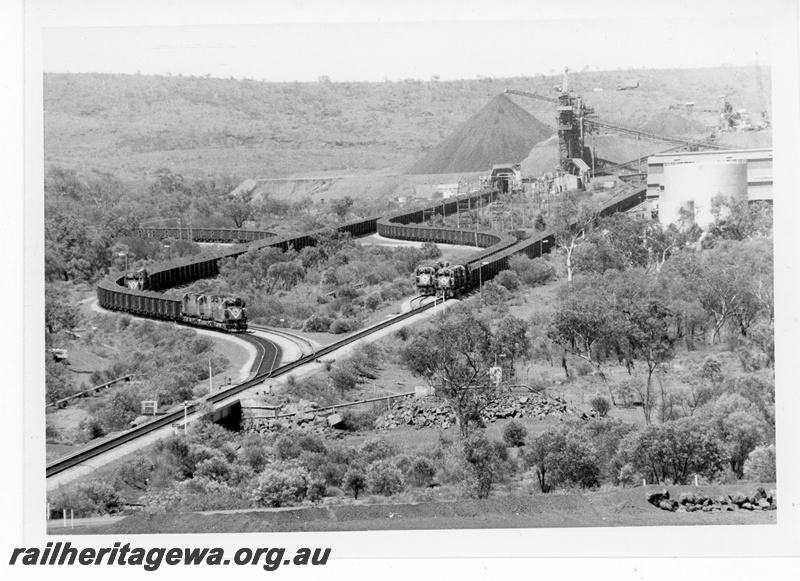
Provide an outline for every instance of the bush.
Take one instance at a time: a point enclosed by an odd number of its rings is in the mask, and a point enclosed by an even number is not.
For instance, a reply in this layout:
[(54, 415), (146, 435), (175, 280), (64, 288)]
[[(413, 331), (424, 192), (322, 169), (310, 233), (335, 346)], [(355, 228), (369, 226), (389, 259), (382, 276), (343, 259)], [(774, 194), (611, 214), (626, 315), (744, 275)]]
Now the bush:
[(314, 482), (309, 474), (304, 468), (296, 466), (282, 466), (277, 468), (271, 467), (266, 468), (259, 477), (256, 484), (251, 493), (254, 502), (262, 506), (270, 507), (293, 506), (298, 504), (309, 498), (312, 488), (316, 488), (316, 495), (319, 491), (319, 484)]
[(365, 464), (369, 464), (379, 460), (387, 459), (391, 458), (398, 453), (396, 447), (384, 439), (371, 439), (364, 442), (359, 449), (359, 457)]
[(245, 465), (250, 467), (254, 472), (259, 472), (268, 464), (270, 457), (269, 449), (260, 441), (256, 439), (248, 437), (245, 442), (240, 452), (241, 457), (244, 461)]
[(524, 446), (527, 435), (527, 430), (520, 424), (513, 420), (507, 424), (503, 430), (503, 440), (508, 447), (519, 447)]
[(232, 477), (233, 467), (221, 456), (214, 456), (214, 457), (206, 459), (198, 463), (194, 473), (194, 479), (206, 479), (219, 482), (226, 482)]
[(302, 452), (297, 436), (292, 434), (285, 434), (278, 438), (273, 445), (275, 452), (280, 460), (286, 460), (298, 458)]
[(303, 331), (314, 332), (329, 332), (331, 326), (333, 322), (333, 318), (322, 315), (315, 314), (304, 321), (302, 328)]
[(744, 465), (744, 476), (747, 480), (759, 482), (771, 483), (776, 482), (776, 459), (775, 446), (771, 444), (768, 446), (760, 446), (755, 448), (749, 455)]
[(348, 333), (356, 329), (358, 325), (353, 319), (337, 319), (332, 322), (329, 329), (329, 332), (335, 334), (341, 334)]
[(511, 258), (509, 265), (512, 270), (516, 272), (522, 282), (527, 285), (534, 286), (545, 284), (556, 277), (556, 270), (550, 263), (543, 258), (536, 258), (532, 260), (522, 255), (518, 255)]
[(146, 490), (152, 474), (155, 470), (155, 465), (149, 457), (141, 456), (133, 460), (125, 462), (116, 472), (116, 476), (124, 483), (134, 488), (141, 490)]
[(518, 289), (520, 285), (518, 274), (512, 270), (504, 270), (497, 275), (494, 279), (496, 283), (506, 288), (507, 290), (512, 292)]
[[(503, 466), (502, 459), (498, 453), (499, 449), (480, 432), (469, 436), (464, 442), (464, 457), (474, 479), (474, 488), (478, 498), (488, 498), (495, 481), (500, 477)], [(506, 449), (501, 445), (504, 452)]]
[(346, 431), (365, 431), (374, 429), (375, 422), (382, 412), (382, 408), (378, 405), (367, 411), (358, 412), (351, 410), (346, 410), (341, 413), (344, 421)]
[(621, 441), (617, 461), (620, 465), (631, 464), (632, 469), (647, 476), (649, 481), (657, 484), (669, 482), (676, 484), (686, 484), (693, 474), (698, 474), (712, 480), (723, 470), (725, 454), (724, 446), (717, 437), (713, 428), (697, 418), (691, 417), (659, 424), (651, 424), (640, 431), (631, 433)]
[(582, 377), (590, 374), (595, 368), (588, 362), (580, 358), (573, 366), (578, 376)]
[(372, 494), (379, 494), (389, 496), (403, 491), (404, 485), (401, 471), (394, 466), (390, 460), (380, 460), (372, 463), (368, 466), (367, 473), (367, 483)]
[(92, 417), (82, 423), (82, 427), (87, 434), (90, 440), (91, 440), (103, 437), (106, 433), (104, 428), (100, 420), (96, 417)]
[(509, 291), (504, 287), (492, 281), (483, 283), (483, 288), (481, 293), (482, 301), (489, 305), (504, 305), (508, 299)]
[(103, 406), (97, 413), (97, 418), (103, 424), (104, 431), (111, 432), (124, 430), (129, 428), (132, 421), (141, 414), (141, 399), (136, 391), (128, 389), (121, 390), (115, 390), (110, 395)]
[(75, 517), (85, 517), (112, 514), (122, 509), (122, 500), (118, 490), (114, 484), (105, 480), (93, 480), (87, 483), (79, 484), (72, 489), (56, 495), (50, 502), (51, 518), (58, 518), (62, 516), (64, 509), (68, 514), (72, 511)]
[(436, 259), (442, 256), (442, 253), (438, 246), (434, 242), (430, 241), (425, 241), (420, 248), (420, 251), (424, 257), (424, 258), (432, 260)]
[(532, 441), (524, 457), (526, 464), (534, 468), (541, 492), (549, 492), (553, 486), (578, 486), (582, 488), (592, 488), (599, 485), (601, 472), (597, 452), (587, 435), (578, 430), (566, 428), (543, 433)]
[(341, 486), (348, 466), (335, 462), (329, 461), (319, 465), (317, 472), (326, 485), (337, 487)]
[(597, 452), (598, 464), (602, 469), (603, 480), (616, 484), (619, 480), (622, 464), (617, 462), (617, 453), (622, 439), (636, 429), (634, 424), (625, 422), (615, 418), (604, 418), (600, 419), (593, 419), (579, 424), (581, 430), (585, 433)]
[(315, 453), (324, 454), (328, 451), (320, 437), (309, 434), (304, 434), (297, 440), (300, 450)]
[(344, 475), (342, 483), (344, 490), (353, 492), (354, 499), (358, 499), (358, 495), (367, 487), (367, 480), (366, 475), (363, 469), (359, 467), (351, 467)]
[(382, 299), (380, 291), (373, 291), (367, 295), (364, 299), (364, 306), (370, 310), (374, 311), (378, 309), (382, 303)]
[(605, 418), (610, 410), (611, 405), (609, 401), (605, 398), (601, 396), (598, 396), (589, 401), (592, 411), (593, 409), (600, 418)]
[(616, 401), (619, 406), (626, 407), (631, 407), (639, 398), (639, 393), (643, 391), (642, 387), (640, 386), (641, 380), (635, 379), (623, 381), (616, 385), (612, 386), (612, 390), (615, 396)]
[(355, 371), (349, 366), (341, 366), (333, 369), (328, 373), (332, 384), (335, 389), (342, 393), (354, 389), (358, 380), (358, 376)]
[(436, 470), (431, 461), (423, 457), (417, 457), (412, 461), (408, 471), (408, 479), (413, 486), (420, 487), (426, 487), (431, 485), (436, 474)]

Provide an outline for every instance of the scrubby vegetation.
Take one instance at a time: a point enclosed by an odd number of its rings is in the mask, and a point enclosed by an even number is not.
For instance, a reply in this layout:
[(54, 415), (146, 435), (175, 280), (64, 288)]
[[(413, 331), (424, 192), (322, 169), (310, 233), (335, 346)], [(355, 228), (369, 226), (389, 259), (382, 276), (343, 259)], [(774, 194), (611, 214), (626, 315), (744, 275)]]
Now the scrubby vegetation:
[[(235, 259), (226, 259), (220, 264), (220, 277), (195, 283), (188, 289), (217, 294), (231, 294), (245, 298), (248, 308), (248, 316), (251, 321), (276, 326), (287, 326), (314, 332), (348, 333), (360, 328), (372, 313), (412, 293), (411, 275), (418, 264), (437, 258), (441, 253), (434, 243), (420, 249), (412, 247), (361, 246), (346, 234), (331, 230), (319, 236), (317, 246), (304, 248), (300, 253), (291, 250), (285, 253), (275, 248), (252, 250)], [(174, 293), (185, 293), (186, 288)]]
[(151, 321), (111, 315), (97, 315), (90, 320), (92, 327), (84, 331), (73, 344), (102, 357), (112, 357), (113, 361), (104, 370), (92, 372), (79, 386), (67, 381), (65, 364), (47, 360), (48, 375), (46, 385), (48, 402), (124, 376), (132, 376), (130, 381), (111, 389), (85, 406), (90, 415), (83, 423), (83, 431), (75, 436), (76, 441), (100, 437), (108, 433), (127, 429), (133, 419), (141, 414), (141, 400), (155, 400), (162, 409), (195, 398), (194, 388), (199, 381), (208, 377), (209, 362), (217, 370), (229, 364), (226, 358), (213, 352), (211, 340), (198, 335), (190, 329), (167, 326)]
[[(555, 230), (555, 248), (543, 258), (512, 257), (509, 270), (482, 285), (481, 292), (428, 322), (395, 332), (392, 354), (367, 345), (355, 355), (332, 362), (317, 377), (289, 378), (281, 397), (333, 404), (348, 400), (362, 382), (377, 379), (382, 364), (398, 365), (428, 384), (457, 419), (456, 430), (440, 432), (435, 444), (374, 437), (378, 408), (342, 411), (341, 431), (331, 438), (294, 428), (269, 433), (229, 432), (205, 421), (159, 442), (148, 455), (128, 460), (113, 473), (52, 494), (51, 510), (74, 509), (77, 517), (118, 512), (132, 499), (142, 501), (147, 512), (298, 506), (324, 502), (365, 502), (458, 499), (658, 484), (753, 481), (770, 482), (776, 479), (774, 314), (771, 206), (715, 199), (715, 222), (707, 228), (663, 227), (656, 221), (623, 215), (601, 218), (596, 214), (603, 194), (567, 193), (554, 200), (549, 210), (523, 213), (523, 224)], [(247, 299), (250, 320), (312, 332), (348, 333), (364, 325), (370, 315), (408, 294), (413, 267), (440, 255), (435, 244), (414, 248), (361, 247), (329, 227), (389, 207), (342, 198), (323, 205), (304, 198), (287, 201), (269, 194), (232, 200), (226, 196), (239, 179), (185, 177), (176, 170), (141, 167), (126, 170), (146, 177), (135, 184), (98, 171), (85, 173), (51, 166), (46, 176), (46, 334), (48, 348), (79, 343), (98, 356), (117, 354), (112, 366), (86, 379), (90, 385), (126, 374), (138, 375), (137, 381), (94, 402), (83, 425), (83, 439), (125, 428), (137, 414), (141, 399), (157, 399), (162, 407), (193, 398), (192, 386), (206, 375), (208, 358), (217, 368), (226, 362), (211, 352), (210, 343), (190, 332), (120, 317), (80, 318), (72, 291), (113, 271), (167, 258), (167, 246), (124, 235), (142, 219), (168, 216), (181, 225), (239, 227), (246, 224), (297, 231), (328, 227), (315, 247), (283, 253), (274, 249), (251, 251), (222, 263), (218, 278), (194, 283), (188, 290), (236, 294)], [(487, 426), (479, 413), (490, 397), (510, 388), (571, 395), (574, 412), (555, 425), (526, 416)], [(277, 141), (317, 139), (344, 122), (357, 142), (363, 128), (337, 91), (367, 91), (363, 86), (319, 87), (336, 94), (292, 101), (295, 115), (323, 115), (327, 124), (302, 137), (280, 124)], [(50, 402), (77, 389), (66, 380), (65, 364), (47, 358), (47, 397)], [(262, 89), (257, 83), (236, 83), (251, 118), (274, 115), (251, 98)], [(188, 145), (248, 138), (237, 125)], [(194, 242), (169, 241), (173, 257), (201, 252)], [(375, 154), (364, 164), (380, 166), (388, 159), (383, 137), (376, 137)], [(429, 123), (422, 143), (430, 146), (448, 126)], [(191, 79), (176, 84), (203, 94), (211, 80)], [(133, 155), (159, 149), (143, 138), (128, 145)], [(158, 82), (145, 107), (154, 106), (171, 82)], [(95, 112), (71, 101), (57, 106), (91, 116)], [(400, 108), (387, 99), (376, 111), (388, 114)], [(416, 82), (401, 87), (408, 96), (422, 91)], [(186, 138), (178, 135), (157, 146), (175, 147)], [(350, 157), (337, 149), (329, 168)], [(64, 436), (48, 425), (48, 438)], [(299, 155), (281, 163), (299, 164)]]

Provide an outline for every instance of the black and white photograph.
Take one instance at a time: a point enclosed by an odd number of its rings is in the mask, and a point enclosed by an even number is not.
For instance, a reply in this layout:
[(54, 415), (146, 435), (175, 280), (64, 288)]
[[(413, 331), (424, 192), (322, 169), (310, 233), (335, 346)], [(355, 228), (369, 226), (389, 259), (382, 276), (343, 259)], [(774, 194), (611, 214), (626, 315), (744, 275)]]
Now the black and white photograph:
[[(19, 521), (3, 533), (10, 577), (138, 578), (154, 574), (208, 578), (226, 574), (372, 578), (389, 573), (477, 578), (529, 573), (537, 562), (545, 578), (715, 578), (788, 577), (795, 560), (765, 561), (798, 555), (796, 390), (795, 220), (798, 147), (798, 5), (791, 1), (633, 3), (432, 1), (397, 5), (365, 2), (108, 2), (21, 1), (19, 87), (17, 160), (19, 211), (5, 216), (21, 258), (13, 316), (3, 342), (16, 345), (8, 454), (9, 504)], [(719, 561), (673, 562), (663, 570), (657, 558), (716, 557)], [(645, 559), (638, 570), (623, 558)]]

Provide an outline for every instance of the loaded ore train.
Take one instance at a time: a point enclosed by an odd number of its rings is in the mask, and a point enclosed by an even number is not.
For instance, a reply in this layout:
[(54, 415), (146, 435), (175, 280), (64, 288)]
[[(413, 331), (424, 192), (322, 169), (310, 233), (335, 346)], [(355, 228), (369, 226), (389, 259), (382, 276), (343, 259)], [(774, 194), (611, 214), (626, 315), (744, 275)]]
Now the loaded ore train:
[(421, 265), (415, 270), (417, 291), (423, 296), (440, 296), (446, 298), (452, 298), (459, 295), (470, 287), (469, 273), (464, 265), (452, 265), (440, 262), (436, 265)]
[(147, 271), (144, 267), (135, 271), (130, 272), (125, 275), (124, 282), (126, 287), (132, 290), (146, 290), (150, 288), (149, 277)]
[(420, 295), (425, 296), (432, 296), (436, 294), (436, 281), (435, 277), (438, 270), (438, 266), (424, 265), (420, 265), (415, 270), (416, 286)]
[[(480, 249), (466, 264), (446, 267), (450, 270), (442, 273), (441, 280), (436, 279), (439, 269), (424, 272), (418, 268), (417, 284), (425, 280), (425, 292), (435, 293), (437, 283), (452, 297), (467, 288), (492, 279), (498, 273), (507, 268), (510, 257), (516, 254), (523, 254), (531, 258), (539, 257), (553, 247), (555, 241), (552, 232), (543, 232), (524, 240), (502, 233), (479, 232), (452, 228), (423, 226), (426, 214), (450, 214), (456, 212), (460, 204), (479, 205), (494, 201), (500, 193), (496, 190), (485, 190), (479, 193), (453, 198), (429, 207), (403, 211), (387, 217), (376, 216), (343, 224), (336, 229), (356, 237), (377, 233), (382, 236), (395, 239), (476, 246)], [(140, 316), (179, 321), (183, 320), (183, 301), (166, 297), (158, 291), (184, 284), (203, 278), (217, 276), (221, 259), (236, 257), (253, 248), (277, 247), (284, 251), (293, 248), (298, 251), (305, 247), (314, 245), (316, 232), (258, 239), (248, 244), (159, 265), (142, 274), (131, 273), (111, 275), (97, 284), (98, 304), (107, 309), (127, 312)], [(642, 187), (615, 197), (603, 207), (602, 214), (607, 215), (632, 208), (644, 200), (646, 188)], [(234, 323), (224, 330), (238, 330)], [(246, 322), (246, 312), (241, 302), (242, 314)], [(183, 322), (202, 324), (188, 318)], [(234, 302), (231, 307), (239, 308)]]
[[(247, 314), (244, 300), (236, 297), (226, 297), (207, 295), (198, 295), (194, 293), (188, 293), (183, 296), (177, 316), (175, 311), (176, 301), (156, 303), (156, 311), (161, 318), (173, 319), (183, 323), (198, 326), (213, 328), (228, 332), (243, 332), (247, 330)], [(145, 267), (125, 274), (124, 281), (124, 286), (132, 290), (145, 291), (150, 289), (150, 278)]]
[(193, 293), (186, 293), (182, 297), (180, 321), (189, 324), (213, 328), (228, 332), (243, 332), (247, 330), (247, 315), (244, 300), (240, 298), (200, 295)]

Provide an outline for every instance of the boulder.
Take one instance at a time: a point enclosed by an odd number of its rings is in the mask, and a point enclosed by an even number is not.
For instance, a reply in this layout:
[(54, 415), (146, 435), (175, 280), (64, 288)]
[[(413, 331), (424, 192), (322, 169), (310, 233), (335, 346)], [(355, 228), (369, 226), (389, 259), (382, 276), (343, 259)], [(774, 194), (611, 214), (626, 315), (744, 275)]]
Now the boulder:
[(658, 505), (660, 509), (668, 511), (675, 511), (678, 505), (677, 501), (669, 500), (664, 499), (660, 501)]
[(729, 498), (725, 495), (718, 495), (715, 500), (718, 503), (723, 505), (728, 504), (729, 500)]
[(747, 503), (747, 496), (740, 492), (732, 494), (730, 498), (732, 503), (738, 505), (736, 506), (741, 506), (745, 503)]
[(705, 512), (711, 512), (712, 510), (712, 506), (708, 505), (704, 505), (703, 507), (702, 505), (702, 511)]
[(754, 508), (752, 504), (748, 502), (744, 502), (741, 506), (741, 508), (747, 510), (752, 511)]
[(296, 423), (299, 425), (310, 422), (313, 422), (315, 415), (312, 413), (300, 413), (296, 415)]
[(772, 508), (771, 503), (767, 500), (765, 498), (761, 498), (758, 502), (758, 507), (762, 510), (768, 510)]
[[(333, 414), (328, 416), (327, 420), (328, 426), (339, 429), (344, 427), (344, 418), (339, 414)], [(376, 422), (377, 424), (377, 419)]]
[(768, 500), (773, 508), (773, 509), (777, 508), (777, 494), (775, 490), (772, 489), (768, 491), (767, 501)]
[(690, 504), (694, 504), (696, 502), (696, 498), (695, 493), (690, 492), (680, 494), (679, 500), (682, 505)]
[(725, 506), (725, 510), (728, 511), (733, 511), (737, 510), (736, 505), (730, 504), (726, 504)]
[(669, 492), (664, 488), (661, 492), (654, 492), (646, 493), (645, 497), (647, 501), (655, 506), (659, 506), (660, 502), (663, 500), (669, 500)]

